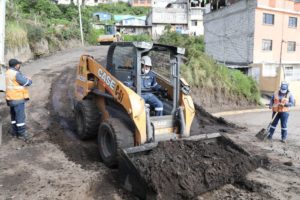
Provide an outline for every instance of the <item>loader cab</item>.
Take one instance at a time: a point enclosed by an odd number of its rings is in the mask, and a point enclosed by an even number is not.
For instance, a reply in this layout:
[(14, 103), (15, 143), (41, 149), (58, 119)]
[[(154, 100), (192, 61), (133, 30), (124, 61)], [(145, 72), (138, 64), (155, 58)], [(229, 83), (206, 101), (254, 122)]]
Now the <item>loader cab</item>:
[(173, 115), (179, 105), (179, 92), (180, 88), (179, 67), (182, 52), (178, 52), (178, 48), (176, 47), (158, 44), (154, 44), (146, 42), (118, 42), (111, 45), (108, 52), (107, 63), (107, 69), (111, 74), (128, 86), (138, 94), (141, 95), (141, 70), (142, 66), (141, 62), (141, 58), (146, 55), (150, 57), (152, 61), (152, 71), (156, 76), (157, 82), (165, 89), (166, 93), (162, 94), (158, 92), (153, 92), (162, 102), (164, 105), (164, 111), (163, 115)]

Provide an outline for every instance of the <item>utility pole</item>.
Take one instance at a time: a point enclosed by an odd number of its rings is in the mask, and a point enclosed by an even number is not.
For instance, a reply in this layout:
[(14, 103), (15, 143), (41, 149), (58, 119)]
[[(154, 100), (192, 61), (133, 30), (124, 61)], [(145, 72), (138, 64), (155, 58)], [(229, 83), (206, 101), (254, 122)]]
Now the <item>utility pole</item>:
[(0, 91), (5, 91), (6, 87), (5, 82), (5, 68), (1, 65), (4, 65), (4, 53), (5, 44), (4, 46), (5, 40), (5, 16), (6, 10), (5, 12), (6, 6), (6, 0), (0, 0)]
[(282, 65), (282, 53), (283, 43), (286, 41), (282, 40), (281, 41), (280, 55), (279, 66), (281, 71), (282, 69), (284, 80), (285, 82), (285, 70), (283, 66)]
[(84, 42), (83, 33), (82, 24), (81, 9), (81, 5), (79, 1), (80, 0), (77, 0), (78, 10), (79, 14), (79, 18), (80, 28), (81, 38), (82, 46), (84, 46)]
[[(4, 67), (1, 66), (4, 65), (4, 51), (5, 33), (5, 22), (6, 4), (6, 0), (0, 0), (0, 91), (5, 91), (6, 86), (5, 84)], [(2, 143), (2, 120), (0, 115), (0, 147)]]
[(0, 0), (1, 4), (0, 2), (0, 64), (4, 64), (4, 50), (5, 34), (5, 20), (6, 4), (6, 0)]

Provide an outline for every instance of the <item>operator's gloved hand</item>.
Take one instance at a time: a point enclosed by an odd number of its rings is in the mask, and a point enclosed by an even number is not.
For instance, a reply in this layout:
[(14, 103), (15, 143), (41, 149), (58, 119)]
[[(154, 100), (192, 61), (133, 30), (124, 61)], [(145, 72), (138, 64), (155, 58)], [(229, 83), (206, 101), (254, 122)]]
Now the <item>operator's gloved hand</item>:
[(159, 90), (160, 94), (161, 92), (162, 97), (166, 98), (167, 96), (168, 98), (168, 92), (167, 88), (162, 88), (162, 86)]

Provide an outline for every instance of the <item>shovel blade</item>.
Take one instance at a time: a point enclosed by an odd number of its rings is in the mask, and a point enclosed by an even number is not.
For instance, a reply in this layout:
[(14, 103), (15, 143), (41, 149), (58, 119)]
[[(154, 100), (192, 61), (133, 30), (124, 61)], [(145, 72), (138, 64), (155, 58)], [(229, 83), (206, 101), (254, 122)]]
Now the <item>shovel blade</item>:
[(263, 128), (264, 129), (262, 129), (255, 135), (258, 139), (263, 140), (265, 140), (266, 139), (268, 135), (268, 131), (267, 130)]

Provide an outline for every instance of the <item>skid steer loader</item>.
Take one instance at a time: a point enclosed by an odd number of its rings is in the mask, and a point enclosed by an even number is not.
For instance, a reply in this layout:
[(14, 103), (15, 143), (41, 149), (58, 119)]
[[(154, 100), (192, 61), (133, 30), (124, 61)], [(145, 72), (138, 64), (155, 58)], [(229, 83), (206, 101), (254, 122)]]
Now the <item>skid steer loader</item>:
[[(190, 88), (186, 81), (180, 77), (180, 65), (185, 49), (172, 46), (142, 42), (118, 42), (111, 44), (108, 51), (106, 68), (96, 61), (93, 57), (86, 55), (81, 56), (77, 71), (75, 91), (76, 100), (74, 102), (77, 132), (79, 138), (85, 139), (97, 136), (99, 152), (103, 162), (109, 167), (118, 165), (118, 172), (120, 182), (124, 188), (132, 192), (141, 199), (151, 199), (155, 193), (149, 186), (142, 173), (131, 159), (140, 155), (148, 155), (157, 145), (159, 141), (174, 140), (190, 140), (198, 142), (200, 140), (206, 144), (213, 142), (225, 144), (230, 149), (234, 149), (248, 156), (249, 154), (237, 145), (227, 137), (218, 133), (190, 136), (190, 131), (195, 114), (195, 110), (193, 101), (190, 95)], [(165, 89), (160, 92), (151, 91), (163, 102), (163, 116), (155, 116), (155, 109), (145, 103), (142, 97), (143, 92), (141, 84), (141, 65), (142, 57), (146, 55), (150, 56), (152, 61), (152, 70), (156, 75), (157, 82)]]
[[(106, 67), (101, 66), (93, 57), (86, 55), (81, 56), (77, 71), (75, 94), (76, 98), (75, 105), (75, 113), (78, 136), (82, 139), (86, 139), (98, 135), (98, 146), (101, 157), (104, 163), (108, 166), (112, 166), (117, 164), (119, 154), (118, 151), (126, 148), (143, 145), (149, 143), (151, 144), (158, 141), (185, 137), (189, 137), (190, 133), (190, 129), (195, 113), (194, 105), (191, 97), (189, 94), (190, 88), (184, 79), (180, 78), (179, 68), (185, 49), (172, 46), (142, 42), (135, 42), (131, 43), (123, 42), (112, 43), (108, 51)], [(165, 89), (163, 95), (159, 92), (155, 94), (163, 103), (164, 110), (162, 116), (154, 116), (153, 108), (146, 104), (141, 96), (142, 92), (141, 85), (141, 59), (145, 54), (151, 57), (153, 65), (152, 71), (156, 74), (157, 82)], [(127, 87), (124, 83), (131, 80), (134, 83), (132, 87)]]

